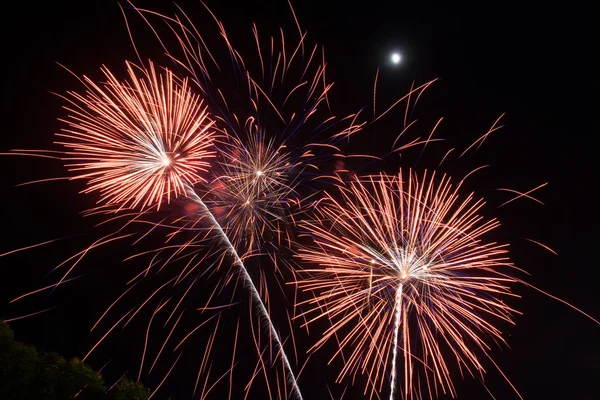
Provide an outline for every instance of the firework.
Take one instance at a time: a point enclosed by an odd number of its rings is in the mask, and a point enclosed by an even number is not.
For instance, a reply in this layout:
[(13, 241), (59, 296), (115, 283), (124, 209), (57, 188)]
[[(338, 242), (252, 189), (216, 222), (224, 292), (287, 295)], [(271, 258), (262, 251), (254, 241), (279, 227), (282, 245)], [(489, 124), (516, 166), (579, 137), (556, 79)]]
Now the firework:
[[(516, 312), (501, 300), (511, 295), (510, 284), (518, 280), (511, 275), (515, 268), (508, 259), (506, 245), (485, 241), (485, 235), (500, 226), (496, 219), (487, 220), (480, 215), (484, 202), (471, 196), (463, 197), (459, 194), (460, 184), (454, 186), (448, 177), (421, 176), (411, 171), (393, 176), (383, 174), (356, 180), (339, 188), (339, 195), (326, 194), (315, 208), (315, 218), (299, 223), (313, 243), (301, 246), (297, 257), (316, 266), (302, 270), (296, 284), (305, 291), (314, 292), (314, 298), (305, 302), (307, 324), (320, 319), (330, 320), (332, 325), (312, 349), (317, 349), (336, 339), (338, 348), (333, 357), (345, 357), (338, 379), (359, 374), (367, 375), (366, 393), (379, 399), (386, 377), (390, 377), (389, 399), (393, 399), (397, 392), (406, 399), (442, 393), (455, 394), (451, 373), (452, 363), (472, 375), (483, 375), (482, 355), (489, 357), (490, 342), (505, 343), (501, 333), (494, 323), (503, 320), (512, 324), (511, 316)], [(402, 369), (403, 379), (396, 378), (396, 371)]]
[(184, 184), (192, 184), (203, 180), (202, 175), (210, 165), (208, 160), (216, 155), (213, 146), (215, 133), (213, 123), (207, 115), (206, 107), (200, 97), (192, 92), (186, 79), (180, 80), (168, 69), (158, 73), (151, 62), (146, 70), (127, 62), (128, 81), (120, 81), (106, 68), (101, 69), (108, 81), (98, 85), (85, 76), (83, 80), (88, 90), (82, 95), (71, 91), (64, 98), (70, 102), (70, 106), (65, 107), (70, 114), (63, 121), (69, 126), (56, 135), (62, 139), (58, 142), (66, 148), (63, 159), (70, 171), (75, 173), (74, 179), (88, 180), (88, 187), (82, 192), (87, 193), (97, 191), (102, 195), (99, 202), (120, 208), (160, 206), (161, 202), (185, 193)]
[(227, 228), (227, 235), (236, 248), (248, 254), (257, 249), (265, 249), (266, 241), (280, 246), (282, 234), (290, 247), (289, 227), (294, 214), (292, 210), (295, 204), (296, 186), (299, 180), (298, 172), (304, 168), (300, 162), (293, 163), (290, 155), (283, 146), (277, 147), (272, 141), (264, 142), (258, 137), (245, 144), (234, 138), (230, 141), (238, 145), (224, 146), (223, 159), (218, 168), (223, 173), (213, 181), (211, 187), (210, 206), (212, 211)]

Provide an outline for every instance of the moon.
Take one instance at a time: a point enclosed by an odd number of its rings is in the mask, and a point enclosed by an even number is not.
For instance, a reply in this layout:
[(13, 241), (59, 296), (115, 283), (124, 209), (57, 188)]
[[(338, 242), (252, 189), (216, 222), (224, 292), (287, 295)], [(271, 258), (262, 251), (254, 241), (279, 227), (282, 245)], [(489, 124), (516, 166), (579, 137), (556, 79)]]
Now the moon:
[(390, 59), (392, 63), (396, 65), (400, 64), (402, 57), (400, 53), (394, 52), (396, 53), (392, 53)]

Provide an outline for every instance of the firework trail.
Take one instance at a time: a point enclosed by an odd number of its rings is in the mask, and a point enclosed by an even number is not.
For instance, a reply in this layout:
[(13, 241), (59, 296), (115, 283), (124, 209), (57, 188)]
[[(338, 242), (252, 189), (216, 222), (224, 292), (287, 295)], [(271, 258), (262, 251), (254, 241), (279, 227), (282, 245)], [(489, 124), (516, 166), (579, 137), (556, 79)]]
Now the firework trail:
[(260, 316), (268, 322), (270, 333), (275, 340), (277, 351), (281, 354), (288, 373), (288, 378), (292, 384), (293, 390), (298, 399), (303, 399), (292, 369), (278, 334), (274, 327), (269, 314), (255, 285), (244, 264), (234, 247), (216, 219), (202, 200), (190, 187), (188, 191), (190, 199), (194, 200), (203, 207), (212, 223), (219, 233), (223, 241), (231, 251), (235, 260), (235, 264), (240, 267), (243, 277), (243, 281), (250, 288), (252, 301), (259, 310)]
[[(509, 285), (519, 281), (510, 274), (516, 269), (508, 259), (506, 245), (484, 241), (484, 236), (500, 225), (495, 219), (485, 220), (479, 213), (485, 203), (481, 200), (475, 200), (472, 195), (461, 197), (458, 192), (462, 182), (454, 186), (448, 177), (423, 174), (422, 179), (410, 170), (408, 174), (370, 176), (339, 187), (337, 196), (327, 193), (314, 209), (315, 219), (300, 222), (300, 226), (313, 243), (300, 246), (298, 258), (316, 266), (305, 269), (296, 283), (302, 290), (314, 292), (314, 299), (306, 300), (308, 324), (323, 318), (331, 321), (332, 325), (312, 349), (317, 349), (335, 338), (339, 347), (332, 358), (343, 357), (343, 352), (349, 352), (338, 378), (366, 374), (368, 383), (364, 393), (370, 392), (370, 398), (379, 397), (386, 376), (390, 376), (390, 400), (398, 390), (405, 399), (422, 398), (426, 391), (432, 396), (440, 392), (456, 395), (450, 371), (452, 361), (472, 376), (484, 374), (481, 355), (489, 357), (489, 342), (504, 343), (501, 332), (493, 323), (501, 320), (512, 323), (512, 315), (518, 312), (503, 302), (502, 297), (513, 296)], [(403, 385), (397, 383), (396, 370), (399, 359), (403, 360)], [(420, 380), (426, 381), (425, 390), (420, 385)]]

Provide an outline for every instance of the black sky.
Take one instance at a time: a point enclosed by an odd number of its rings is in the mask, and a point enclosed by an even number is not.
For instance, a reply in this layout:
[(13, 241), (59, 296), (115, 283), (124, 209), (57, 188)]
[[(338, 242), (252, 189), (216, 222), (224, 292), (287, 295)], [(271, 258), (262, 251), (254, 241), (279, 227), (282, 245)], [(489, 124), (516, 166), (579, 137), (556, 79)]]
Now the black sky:
[[(425, 130), (444, 116), (439, 135), (449, 141), (449, 147), (463, 148), (487, 130), (499, 115), (506, 112), (505, 128), (491, 136), (479, 152), (448, 166), (448, 173), (464, 174), (478, 165), (491, 164), (469, 187), (491, 203), (487, 210), (502, 221), (501, 240), (510, 242), (514, 263), (532, 274), (528, 281), (599, 318), (597, 244), (599, 223), (597, 177), (598, 93), (600, 89), (593, 10), (569, 5), (536, 7), (499, 3), (476, 6), (435, 5), (427, 2), (373, 1), (355, 5), (344, 1), (294, 1), (296, 13), (311, 42), (323, 43), (328, 61), (328, 78), (336, 83), (330, 99), (342, 114), (371, 108), (374, 76), (380, 66), (378, 97), (381, 107), (407, 92), (411, 83), (440, 78), (426, 93), (416, 112)], [(0, 153), (15, 148), (48, 148), (60, 126), (61, 101), (50, 93), (81, 89), (76, 79), (55, 63), (60, 63), (76, 73), (97, 76), (102, 64), (118, 70), (126, 59), (136, 60), (117, 1), (65, 1), (40, 4), (14, 2), (1, 23), (3, 45)], [(510, 349), (497, 349), (492, 353), (525, 399), (596, 399), (600, 365), (600, 326), (553, 300), (522, 286), (515, 290), (524, 297), (515, 303), (524, 315), (516, 317), (517, 327), (504, 327)], [(46, 308), (46, 303), (61, 306), (45, 314), (11, 324), (20, 340), (70, 356), (83, 356), (94, 339), (86, 334), (96, 317), (122, 289), (94, 284), (109, 278), (85, 278), (52, 297), (43, 294), (20, 307), (7, 305), (9, 300), (48, 281), (42, 277), (77, 246), (86, 243), (86, 236), (74, 236), (71, 242), (0, 259), (0, 317), (7, 318)], [(93, 200), (76, 194), (83, 186), (59, 182), (14, 188), (14, 184), (52, 176), (64, 176), (62, 167), (49, 160), (0, 157), (2, 232), (0, 253), (49, 239), (86, 232), (92, 224), (77, 214), (93, 204)], [(295, 27), (286, 1), (221, 1), (206, 1), (233, 35), (249, 35), (252, 20), (268, 31), (281, 26), (295, 34)], [(307, 399), (327, 399), (323, 375), (338, 396), (342, 387), (332, 383), (336, 373), (325, 369), (326, 354), (315, 360), (300, 387), (306, 387)], [(358, 144), (376, 152), (400, 131), (402, 112), (383, 121)], [(536, 194), (545, 207), (526, 200), (495, 210), (508, 197), (494, 189), (507, 187), (524, 191), (546, 182), (550, 184)], [(458, 399), (479, 399), (487, 396), (478, 381), (457, 376)], [(497, 399), (517, 398), (490, 363), (486, 380)], [(146, 57), (161, 57), (160, 49), (140, 31), (135, 38)], [(138, 1), (136, 5), (168, 13), (175, 10), (171, 1)], [(398, 69), (386, 66), (389, 54), (394, 48), (403, 52), (404, 62)], [(524, 236), (545, 243), (559, 252), (557, 257), (523, 240)], [(204, 13), (198, 1), (180, 1), (183, 10)], [(415, 163), (391, 158), (385, 168), (411, 167)], [(99, 272), (106, 262), (97, 257), (86, 267)], [(361, 399), (362, 381), (345, 399)], [(130, 367), (113, 362), (110, 366), (118, 375)], [(129, 345), (115, 341), (114, 348), (125, 352)], [(98, 359), (92, 365), (98, 369), (104, 363)], [(305, 345), (316, 338), (301, 338)], [(185, 373), (174, 379), (190, 379)], [(169, 398), (165, 390), (157, 398)]]

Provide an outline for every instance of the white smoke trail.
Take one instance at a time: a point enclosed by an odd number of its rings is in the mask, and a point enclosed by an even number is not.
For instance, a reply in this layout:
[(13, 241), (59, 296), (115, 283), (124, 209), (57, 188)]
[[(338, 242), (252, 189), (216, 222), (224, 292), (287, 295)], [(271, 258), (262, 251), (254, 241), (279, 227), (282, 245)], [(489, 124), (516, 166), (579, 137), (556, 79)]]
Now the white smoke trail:
[(281, 354), (286, 368), (288, 371), (288, 377), (298, 400), (303, 400), (299, 387), (280, 339), (277, 333), (267, 310), (246, 268), (238, 254), (235, 248), (232, 244), (219, 223), (206, 205), (191, 187), (187, 186), (188, 198), (194, 200), (204, 208), (212, 223), (220, 234), (222, 239), (233, 253), (236, 263), (241, 269), (244, 281), (251, 290), (251, 298), (259, 310), (261, 316), (268, 321), (270, 332), (275, 341), (277, 349)]

